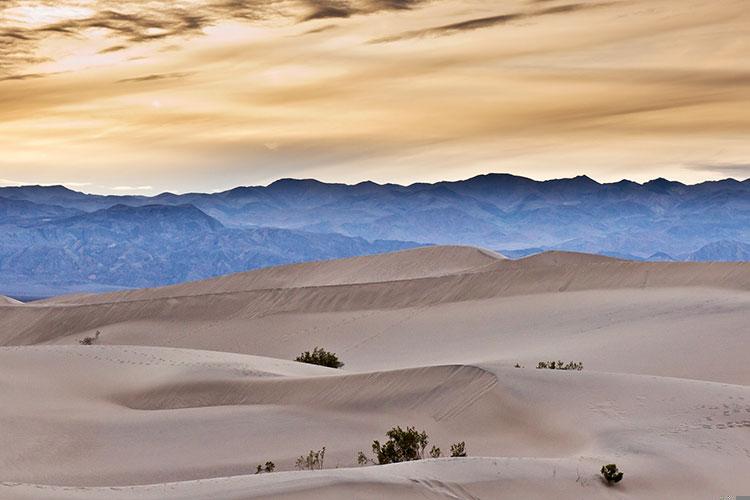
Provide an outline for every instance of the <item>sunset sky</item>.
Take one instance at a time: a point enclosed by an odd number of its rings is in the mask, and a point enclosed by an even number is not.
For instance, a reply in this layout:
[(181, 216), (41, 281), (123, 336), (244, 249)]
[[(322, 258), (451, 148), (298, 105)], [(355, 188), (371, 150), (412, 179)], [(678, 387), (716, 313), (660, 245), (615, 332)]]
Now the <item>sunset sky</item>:
[(487, 172), (509, 172), (539, 179), (586, 174), (601, 181), (666, 177), (690, 183), (725, 177), (750, 178), (750, 7), (747, 0), (523, 0), (254, 0), (174, 1), (85, 0), (0, 0), (0, 185), (60, 183), (87, 192), (155, 194), (162, 191), (217, 191), (239, 185), (264, 184), (282, 177), (313, 177), (328, 181), (353, 182), (364, 180), (404, 183), (464, 178)]

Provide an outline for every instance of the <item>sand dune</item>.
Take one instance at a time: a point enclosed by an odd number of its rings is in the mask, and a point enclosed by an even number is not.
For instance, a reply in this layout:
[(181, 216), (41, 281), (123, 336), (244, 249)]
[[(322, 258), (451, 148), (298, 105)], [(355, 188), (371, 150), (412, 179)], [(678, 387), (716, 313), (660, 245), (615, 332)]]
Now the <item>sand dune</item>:
[[(439, 366), (355, 374), (248, 356), (162, 348), (81, 346), (13, 347), (0, 350), (5, 445), (1, 451), (5, 483), (42, 481), (59, 486), (42, 488), (49, 498), (111, 497), (118, 498), (200, 498), (201, 491), (228, 495), (213, 498), (304, 497), (313, 490), (318, 497), (341, 494), (338, 486), (371, 488), (370, 499), (387, 493), (407, 499), (422, 492), (440, 499), (440, 481), (446, 491), (465, 491), (454, 498), (495, 498), (491, 492), (504, 490), (534, 495), (560, 484), (561, 498), (600, 498), (606, 491), (595, 478), (598, 462), (614, 459), (633, 476), (624, 490), (637, 498), (644, 493), (665, 494), (683, 489), (690, 499), (709, 494), (716, 488), (746, 488), (747, 431), (750, 426), (750, 389), (743, 386), (665, 378), (591, 372), (569, 373), (485, 366)], [(455, 467), (440, 461), (387, 468), (354, 468), (355, 455), (395, 422), (408, 422), (428, 429), (434, 441), (445, 448), (452, 440), (465, 439), (472, 456), (501, 458), (459, 460)], [(328, 445), (328, 464), (346, 469), (325, 472), (308, 480), (296, 473), (247, 478), (256, 463), (274, 460), (282, 471), (293, 469), (294, 458), (308, 449)], [(38, 490), (5, 485), (0, 488), (2, 498), (23, 498)], [(189, 480), (238, 476), (245, 477), (213, 480), (197, 485)], [(59, 487), (118, 487), (113, 494), (109, 489), (63, 489)], [(169, 486), (130, 486), (183, 481)]]
[[(750, 370), (746, 368), (750, 282), (750, 264), (638, 263), (570, 253), (548, 253), (517, 261), (468, 247), (428, 247), (394, 254), (280, 267), (171, 287), (92, 296), (74, 296), (30, 304), (3, 303), (0, 310), (0, 400), (0, 472), (0, 498), (16, 499), (477, 498), (709, 498), (750, 490), (746, 472), (750, 459)], [(428, 431), (431, 441), (445, 450), (454, 442), (465, 439), (470, 457), (357, 468), (356, 454), (394, 425), (415, 425)], [(346, 365), (339, 370), (291, 362), (297, 353), (320, 344), (338, 353)], [(294, 472), (295, 457), (323, 446), (327, 446), (326, 471)], [(596, 475), (600, 466), (614, 460), (627, 474), (618, 488), (606, 488)], [(583, 360), (584, 372), (534, 370), (539, 359)], [(280, 473), (254, 475), (255, 465), (272, 459)], [(76, 340), (100, 330), (99, 345), (81, 346)]]
[(6, 296), (0, 295), (0, 306), (5, 305), (17, 305), (21, 304), (21, 302), (15, 299)]
[[(551, 252), (516, 261), (505, 260), (468, 247), (432, 247), (387, 255), (290, 266), (233, 275), (225, 279), (232, 283), (222, 292), (221, 279), (164, 288), (85, 297), (72, 297), (53, 302), (3, 308), (0, 318), (0, 344), (74, 343), (99, 329), (102, 343), (183, 347), (245, 353), (289, 359), (302, 351), (321, 344), (342, 354), (349, 370), (392, 369), (434, 364), (471, 363), (500, 360), (533, 364), (539, 359), (564, 356), (579, 359), (595, 369), (750, 384), (750, 372), (743, 367), (750, 296), (750, 265), (742, 263), (640, 263), (574, 253)], [(363, 271), (364, 282), (354, 283), (348, 267)], [(661, 348), (674, 350), (679, 356), (661, 356)], [(400, 266), (406, 266), (406, 279), (396, 279)], [(336, 281), (336, 273), (351, 277)], [(272, 282), (283, 287), (262, 288)]]
[(213, 279), (153, 289), (139, 290), (93, 295), (75, 295), (48, 299), (46, 303), (96, 303), (106, 301), (125, 301), (210, 294), (217, 293), (221, 294), (243, 291), (344, 285), (406, 280), (472, 272), (482, 269), (504, 258), (501, 254), (478, 248), (461, 246), (429, 246), (392, 253), (280, 266), (223, 276)]

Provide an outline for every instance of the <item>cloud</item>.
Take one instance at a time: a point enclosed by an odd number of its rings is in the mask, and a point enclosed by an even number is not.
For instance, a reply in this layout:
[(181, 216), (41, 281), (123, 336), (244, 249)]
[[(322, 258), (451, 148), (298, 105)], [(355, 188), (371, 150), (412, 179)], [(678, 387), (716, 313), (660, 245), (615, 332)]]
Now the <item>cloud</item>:
[(23, 74), (18, 74), (2, 77), (0, 77), (0, 82), (5, 81), (13, 81), (33, 79), (42, 78), (48, 75), (47, 74), (39, 73), (27, 73)]
[(423, 29), (408, 31), (384, 37), (372, 39), (369, 43), (386, 43), (416, 38), (448, 36), (463, 32), (492, 27), (515, 21), (556, 14), (574, 12), (580, 10), (597, 8), (609, 5), (609, 3), (599, 3), (595, 4), (569, 4), (547, 8), (539, 11), (510, 13), (477, 18), (442, 25)]
[(58, 37), (86, 40), (94, 30), (102, 32), (115, 43), (100, 50), (100, 54), (117, 52), (139, 44), (203, 35), (205, 29), (225, 21), (263, 22), (276, 19), (291, 22), (301, 22), (335, 18), (348, 18), (355, 15), (370, 14), (383, 11), (412, 9), (426, 0), (221, 0), (205, 2), (196, 0), (159, 0), (148, 2), (129, 0), (99, 0), (89, 6), (92, 12), (82, 16), (74, 0), (63, 0), (56, 4), (56, 21), (39, 24), (30, 20), (2, 23), (6, 14), (14, 9), (25, 8), (27, 12), (34, 12), (34, 5), (24, 5), (25, 0), (0, 0), (0, 26), (6, 25), (0, 29), (0, 76), (14, 77), (23, 66), (39, 61), (35, 55), (40, 45), (46, 40)]
[(327, 24), (329, 25), (324, 25), (320, 27), (309, 30), (301, 34), (305, 35), (314, 34), (326, 32), (337, 28), (337, 25), (333, 24)]
[(111, 190), (116, 191), (148, 191), (153, 190), (153, 187), (149, 185), (137, 186), (130, 186), (124, 185), (122, 186), (115, 186), (110, 188)]
[(114, 45), (116, 46), (111, 46), (98, 51), (98, 54), (104, 54), (116, 52), (121, 51), (127, 49), (127, 45)]
[(26, 186), (33, 185), (52, 186), (61, 185), (73, 188), (77, 188), (89, 186), (94, 184), (90, 182), (72, 182), (38, 183), (0, 178), (0, 185), (5, 186)]
[(707, 163), (708, 164), (689, 165), (687, 168), (694, 171), (705, 173), (716, 173), (721, 175), (739, 179), (750, 179), (750, 163), (717, 163), (713, 164)]
[(192, 72), (174, 72), (172, 73), (152, 74), (136, 77), (127, 78), (118, 80), (117, 83), (133, 83), (154, 81), (163, 80), (179, 79), (187, 77), (196, 73)]
[(347, 18), (354, 15), (369, 14), (384, 11), (389, 11), (410, 10), (421, 4), (425, 3), (426, 0), (363, 0), (353, 1), (311, 0), (306, 0), (305, 3), (310, 11), (308, 14), (302, 17), (301, 21), (309, 21), (318, 19), (339, 18)]
[(316, 6), (313, 11), (302, 18), (303, 21), (309, 21), (318, 19), (339, 18), (348, 18), (357, 12), (347, 4), (342, 3), (340, 4), (324, 4)]
[(65, 186), (78, 188), (83, 187), (91, 186), (94, 184), (90, 182), (62, 182), (61, 184)]
[(526, 17), (519, 12), (514, 14), (505, 14), (472, 19), (455, 23), (447, 24), (430, 28), (408, 31), (393, 35), (370, 40), (370, 43), (385, 43), (417, 38), (427, 37), (448, 36), (463, 31), (467, 31), (499, 25)]

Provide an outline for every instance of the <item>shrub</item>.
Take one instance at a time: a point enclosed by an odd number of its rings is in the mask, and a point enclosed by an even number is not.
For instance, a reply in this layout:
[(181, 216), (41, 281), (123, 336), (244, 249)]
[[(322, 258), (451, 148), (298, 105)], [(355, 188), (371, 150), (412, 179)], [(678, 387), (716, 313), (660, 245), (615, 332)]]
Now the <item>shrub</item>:
[(258, 465), (257, 466), (256, 470), (256, 474), (259, 474), (263, 472), (269, 473), (274, 472), (275, 468), (275, 464), (271, 461), (267, 461), (264, 466), (260, 464)]
[(92, 345), (98, 340), (101, 333), (98, 329), (93, 336), (87, 336), (83, 338), (78, 340), (79, 344), (84, 345)]
[(580, 371), (583, 369), (583, 362), (569, 362), (565, 364), (560, 360), (557, 361), (540, 361), (537, 366), (537, 369), (567, 370), (571, 370)]
[(619, 471), (616, 464), (606, 464), (608, 465), (603, 465), (600, 472), (609, 485), (620, 482), (624, 476), (623, 472)]
[(388, 439), (382, 446), (378, 440), (373, 441), (372, 449), (376, 456), (379, 464), (386, 464), (417, 460), (423, 459), (424, 451), (428, 443), (428, 437), (425, 431), (418, 432), (414, 427), (408, 427), (404, 430), (399, 426), (393, 428), (386, 433)]
[(430, 457), (433, 458), (440, 458), (441, 456), (441, 449), (435, 446), (433, 446), (430, 451)]
[(359, 451), (357, 455), (357, 461), (358, 465), (362, 466), (366, 465), (370, 461), (367, 457), (364, 452), (360, 451)]
[(466, 457), (467, 455), (465, 449), (465, 443), (464, 441), (451, 445), (450, 450), (450, 457)]
[(295, 361), (312, 364), (335, 368), (340, 368), (344, 366), (344, 364), (340, 362), (336, 354), (327, 351), (316, 346), (312, 352), (308, 351), (303, 352), (303, 353), (295, 358)]
[(321, 450), (317, 451), (310, 450), (307, 456), (300, 456), (297, 460), (295, 465), (297, 469), (302, 470), (313, 470), (317, 469), (319, 470), (323, 468), (325, 452), (327, 448), (323, 447)]

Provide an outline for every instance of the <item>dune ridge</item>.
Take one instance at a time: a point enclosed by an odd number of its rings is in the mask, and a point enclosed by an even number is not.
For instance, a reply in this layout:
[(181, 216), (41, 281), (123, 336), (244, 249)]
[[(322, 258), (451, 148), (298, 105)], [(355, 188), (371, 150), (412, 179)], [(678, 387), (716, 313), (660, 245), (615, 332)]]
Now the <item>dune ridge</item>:
[(0, 295), (0, 306), (5, 305), (20, 305), (23, 303), (22, 302), (7, 296)]
[(341, 259), (285, 265), (226, 275), (211, 279), (164, 287), (99, 294), (79, 294), (48, 299), (39, 303), (81, 303), (105, 301), (121, 301), (217, 294), (248, 291), (360, 284), (406, 280), (455, 274), (479, 270), (506, 258), (499, 254), (485, 249), (463, 246), (427, 246), (402, 251)]
[[(166, 288), (58, 298), (35, 304), (0, 304), (0, 421), (4, 440), (0, 452), (0, 498), (11, 500), (261, 499), (431, 498), (436, 499), (555, 498), (708, 498), (717, 493), (750, 489), (746, 473), (750, 460), (750, 373), (746, 368), (747, 320), (750, 309), (750, 264), (642, 263), (553, 251), (515, 261), (471, 247), (428, 247), (392, 254), (273, 268)], [(466, 441), (469, 457), (356, 468), (356, 456), (393, 425), (413, 425), (428, 432), (431, 442), (446, 451), (453, 442)], [(339, 370), (294, 362), (295, 355), (318, 345), (335, 351), (346, 365)], [(326, 445), (326, 468), (321, 471), (294, 471), (296, 457)], [(615, 461), (627, 474), (622, 484), (610, 489), (598, 477), (599, 466)], [(537, 360), (583, 361), (584, 371), (537, 370)], [(255, 475), (255, 466), (273, 460), (279, 473)], [(101, 331), (94, 345), (77, 345), (80, 338)]]
[[(567, 291), (696, 287), (750, 291), (750, 263), (643, 263), (565, 252), (551, 252), (515, 261), (503, 260), (491, 254), (465, 247), (428, 247), (422, 249), (322, 263), (304, 264), (248, 272), (208, 281), (162, 288), (63, 298), (3, 310), (0, 324), (7, 327), (0, 343), (5, 345), (42, 343), (66, 335), (130, 321), (205, 320), (220, 320), (239, 315), (257, 318), (277, 314), (380, 310), (430, 306), (447, 303)], [(333, 284), (329, 277), (352, 265), (355, 273), (364, 268), (370, 270), (366, 280), (357, 284), (348, 279)], [(469, 255), (478, 260), (456, 271), (457, 259)], [(439, 271), (432, 277), (424, 270), (441, 268), (447, 254), (449, 271)], [(408, 266), (405, 279), (395, 279), (402, 264)], [(310, 270), (311, 279), (298, 278)], [(323, 285), (308, 285), (317, 280), (327, 283)], [(265, 288), (271, 282), (284, 286)], [(419, 277), (414, 278), (415, 269), (417, 265)], [(373, 281), (376, 276), (382, 277), (383, 281)]]

